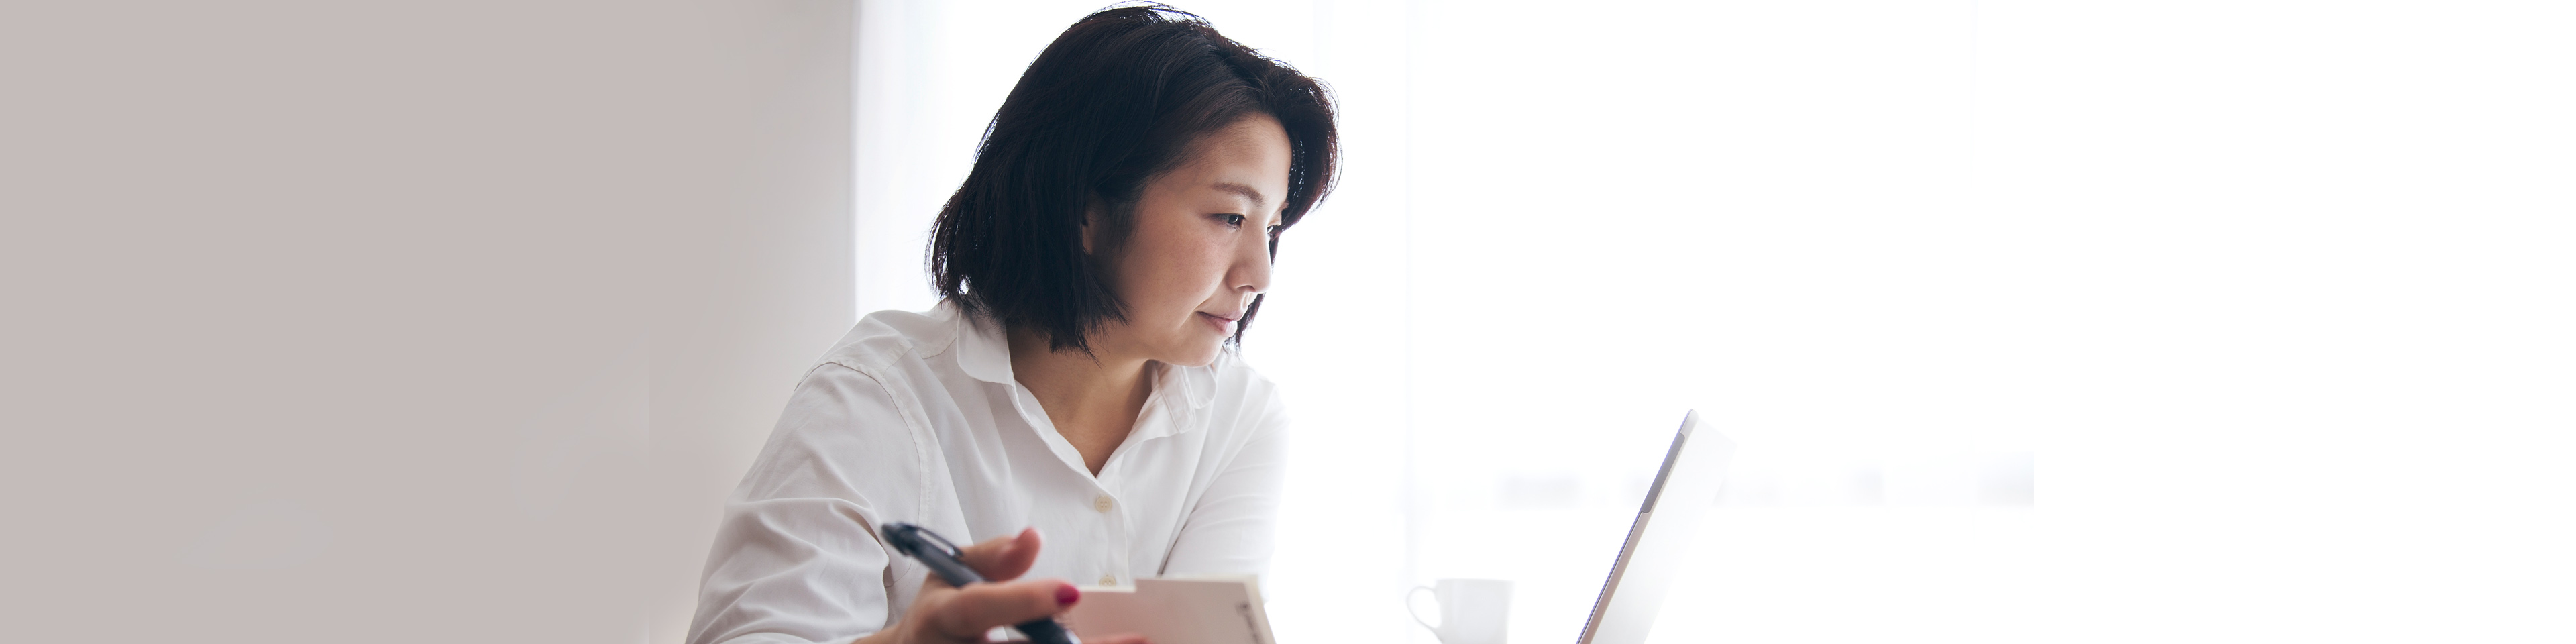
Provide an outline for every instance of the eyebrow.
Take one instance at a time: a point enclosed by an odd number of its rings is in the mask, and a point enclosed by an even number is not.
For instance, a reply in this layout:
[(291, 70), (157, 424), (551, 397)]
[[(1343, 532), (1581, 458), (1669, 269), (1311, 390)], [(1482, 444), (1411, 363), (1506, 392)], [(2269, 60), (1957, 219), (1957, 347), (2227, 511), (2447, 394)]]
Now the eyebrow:
[(1227, 182), (1216, 182), (1209, 187), (1217, 190), (1237, 194), (1253, 201), (1256, 206), (1269, 203), (1263, 195), (1256, 189), (1247, 185)]

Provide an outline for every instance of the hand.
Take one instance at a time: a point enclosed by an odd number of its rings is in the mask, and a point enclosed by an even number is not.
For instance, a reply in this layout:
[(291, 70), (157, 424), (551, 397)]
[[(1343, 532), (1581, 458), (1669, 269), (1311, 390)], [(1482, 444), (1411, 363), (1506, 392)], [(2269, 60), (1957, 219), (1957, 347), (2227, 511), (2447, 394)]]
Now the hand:
[[(1032, 566), (1042, 544), (1039, 534), (1031, 527), (1011, 537), (997, 538), (962, 548), (961, 560), (989, 581), (957, 589), (935, 575), (926, 575), (921, 591), (904, 616), (878, 633), (858, 639), (854, 644), (982, 644), (990, 629), (1061, 614), (1079, 601), (1080, 593), (1071, 583), (1058, 579), (1016, 580)], [(1084, 635), (1084, 644), (1149, 644), (1141, 635), (1123, 634), (1095, 638)]]

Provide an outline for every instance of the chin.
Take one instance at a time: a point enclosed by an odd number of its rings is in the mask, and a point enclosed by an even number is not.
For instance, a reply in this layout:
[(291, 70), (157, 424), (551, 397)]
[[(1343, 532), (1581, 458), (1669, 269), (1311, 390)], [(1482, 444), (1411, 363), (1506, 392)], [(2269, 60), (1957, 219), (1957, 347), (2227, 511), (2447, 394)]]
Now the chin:
[(1222, 340), (1199, 347), (1189, 347), (1167, 353), (1161, 361), (1169, 365), (1190, 367), (1205, 366), (1213, 363), (1222, 350)]

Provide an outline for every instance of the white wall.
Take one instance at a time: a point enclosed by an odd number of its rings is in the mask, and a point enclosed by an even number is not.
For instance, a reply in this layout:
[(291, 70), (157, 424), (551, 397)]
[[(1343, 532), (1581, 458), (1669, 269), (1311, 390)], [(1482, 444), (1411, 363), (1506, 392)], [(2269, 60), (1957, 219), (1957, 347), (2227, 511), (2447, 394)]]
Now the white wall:
[(674, 642), (683, 634), (718, 501), (740, 475), (803, 367), (851, 323), (849, 1), (265, 2), (5, 3), (0, 18), (0, 282), (6, 308), (0, 390), (1, 619), (11, 641), (389, 641)]

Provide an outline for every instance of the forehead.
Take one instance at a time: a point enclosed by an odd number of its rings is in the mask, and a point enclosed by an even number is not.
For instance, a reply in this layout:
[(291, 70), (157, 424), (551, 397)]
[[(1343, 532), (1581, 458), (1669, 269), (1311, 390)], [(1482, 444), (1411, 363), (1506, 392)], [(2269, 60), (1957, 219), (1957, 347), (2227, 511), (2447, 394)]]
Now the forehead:
[(1277, 120), (1265, 114), (1245, 118), (1193, 141), (1187, 159), (1169, 175), (1165, 183), (1178, 183), (1169, 187), (1194, 190), (1214, 189), (1222, 183), (1253, 187), (1272, 205), (1279, 204), (1286, 191), (1291, 152), (1288, 138)]

